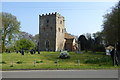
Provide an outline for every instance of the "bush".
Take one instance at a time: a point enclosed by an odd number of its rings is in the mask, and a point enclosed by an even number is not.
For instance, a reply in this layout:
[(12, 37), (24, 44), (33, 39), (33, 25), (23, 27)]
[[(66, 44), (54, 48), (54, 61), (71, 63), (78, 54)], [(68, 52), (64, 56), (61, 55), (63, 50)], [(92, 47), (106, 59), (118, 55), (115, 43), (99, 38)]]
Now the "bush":
[(7, 64), (5, 63), (7, 62), (4, 61), (0, 62), (0, 64)]
[(22, 64), (23, 62), (22, 61), (18, 61), (17, 64)]
[(66, 51), (62, 51), (60, 54), (59, 58), (64, 59), (69, 59), (70, 57), (68, 52)]
[(43, 63), (43, 61), (36, 61), (36, 63)]

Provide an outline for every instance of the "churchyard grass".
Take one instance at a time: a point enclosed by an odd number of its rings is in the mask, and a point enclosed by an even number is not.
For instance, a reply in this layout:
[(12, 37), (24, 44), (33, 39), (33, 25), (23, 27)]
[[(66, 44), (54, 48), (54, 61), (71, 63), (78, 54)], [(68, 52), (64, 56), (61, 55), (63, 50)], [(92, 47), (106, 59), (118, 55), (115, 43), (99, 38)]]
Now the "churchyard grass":
[[(60, 52), (47, 52), (43, 51), (45, 52), (40, 52), (40, 54), (37, 54), (37, 51), (36, 54), (31, 55), (30, 53), (25, 53), (25, 55), (21, 55), (21, 53), (16, 54), (18, 53), (15, 52), (11, 53), (2, 53), (2, 62), (1, 60), (0, 64), (2, 64), (2, 69), (4, 70), (21, 69), (56, 69), (54, 70), (59, 69), (115, 69), (119, 68), (116, 66), (112, 66), (112, 61), (110, 56), (106, 56), (104, 52), (95, 52), (97, 53), (89, 52), (83, 52), (83, 54), (77, 54), (74, 52), (69, 52), (70, 58), (71, 59), (59, 59)], [(79, 64), (78, 66), (78, 59), (80, 63)], [(57, 64), (57, 60), (59, 60), (58, 62), (58, 66)], [(36, 61), (36, 67), (35, 64), (35, 59)], [(14, 61), (14, 66), (13, 64)]]

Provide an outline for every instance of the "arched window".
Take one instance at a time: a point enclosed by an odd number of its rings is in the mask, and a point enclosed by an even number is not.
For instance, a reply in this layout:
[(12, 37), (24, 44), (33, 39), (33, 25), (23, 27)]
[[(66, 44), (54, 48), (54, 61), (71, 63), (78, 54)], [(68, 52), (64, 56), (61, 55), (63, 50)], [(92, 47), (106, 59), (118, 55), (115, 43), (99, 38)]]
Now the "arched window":
[(51, 26), (50, 30), (51, 28), (51, 32), (53, 28)]
[(49, 23), (49, 19), (47, 19), (47, 23)]
[(49, 49), (49, 46), (50, 44), (48, 40), (46, 42), (46, 51), (50, 50)]
[(59, 33), (60, 32), (60, 28), (58, 28)]
[(45, 27), (43, 29), (45, 32)]
[(64, 32), (63, 28), (62, 30), (62, 34)]
[(62, 21), (60, 21), (60, 24), (62, 24)]

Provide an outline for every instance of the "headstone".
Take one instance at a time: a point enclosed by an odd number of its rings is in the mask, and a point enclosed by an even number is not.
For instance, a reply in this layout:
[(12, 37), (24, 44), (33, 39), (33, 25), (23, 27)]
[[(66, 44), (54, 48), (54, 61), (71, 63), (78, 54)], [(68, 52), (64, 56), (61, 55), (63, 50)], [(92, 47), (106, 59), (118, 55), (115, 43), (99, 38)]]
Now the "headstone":
[(24, 51), (22, 49), (22, 55), (24, 55)]
[(10, 53), (10, 51), (7, 52)]
[(20, 53), (23, 51), (19, 50)]
[(34, 55), (36, 53), (35, 49), (34, 51), (33, 49)]
[(28, 53), (28, 51), (25, 52)]
[(30, 53), (33, 54), (33, 51), (31, 49)]
[(40, 51), (38, 51), (38, 54), (40, 54)]
[(17, 53), (19, 52), (18, 50)]

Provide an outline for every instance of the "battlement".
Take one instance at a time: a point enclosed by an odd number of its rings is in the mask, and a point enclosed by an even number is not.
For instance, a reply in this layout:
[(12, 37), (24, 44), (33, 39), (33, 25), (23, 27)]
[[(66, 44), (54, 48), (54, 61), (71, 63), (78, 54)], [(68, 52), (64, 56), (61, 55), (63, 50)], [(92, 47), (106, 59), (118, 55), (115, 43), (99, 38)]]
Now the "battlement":
[(41, 17), (45, 16), (49, 16), (56, 15), (56, 14), (60, 16), (61, 16), (59, 13), (55, 12), (54, 13), (50, 13), (46, 14), (48, 13), (39, 15)]

